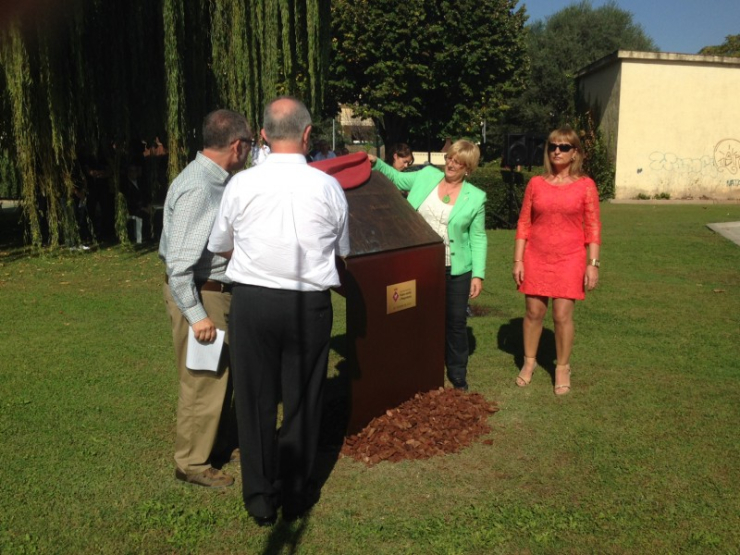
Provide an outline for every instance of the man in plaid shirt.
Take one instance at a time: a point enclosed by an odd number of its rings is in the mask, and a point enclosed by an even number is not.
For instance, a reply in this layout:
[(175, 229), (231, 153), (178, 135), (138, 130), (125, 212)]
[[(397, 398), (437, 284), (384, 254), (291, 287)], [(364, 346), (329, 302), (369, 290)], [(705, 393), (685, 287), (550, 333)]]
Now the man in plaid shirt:
[(203, 149), (172, 183), (168, 191), (164, 207), (163, 228), (159, 249), (160, 258), (165, 262), (167, 278), (164, 287), (164, 299), (170, 317), (179, 377), (179, 393), (177, 413), (177, 434), (175, 446), (176, 478), (188, 483), (209, 487), (223, 487), (233, 485), (234, 479), (211, 465), (212, 457), (230, 451), (229, 437), (235, 437), (231, 405), (232, 391), (227, 337), (217, 372), (190, 370), (185, 366), (189, 327), (199, 342), (208, 343), (216, 339), (216, 328), (226, 331), (231, 298), (231, 284), (225, 273), (228, 261), (208, 251), (206, 247), (226, 184), (232, 173), (244, 168), (252, 143), (252, 133), (244, 116), (229, 110), (216, 110), (205, 117), (203, 125)]

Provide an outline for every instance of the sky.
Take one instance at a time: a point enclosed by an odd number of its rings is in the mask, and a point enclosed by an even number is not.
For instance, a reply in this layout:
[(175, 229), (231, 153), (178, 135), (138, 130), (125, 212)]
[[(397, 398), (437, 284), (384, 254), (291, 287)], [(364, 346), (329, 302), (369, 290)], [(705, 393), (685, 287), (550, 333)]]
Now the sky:
[[(704, 47), (723, 44), (727, 35), (740, 34), (740, 0), (615, 0), (620, 9), (632, 13), (634, 22), (640, 24), (645, 32), (657, 45), (660, 51), (688, 54), (695, 54)], [(580, 0), (520, 0), (518, 6), (525, 5), (529, 18), (528, 23), (543, 19)], [(607, 0), (591, 0), (592, 7), (597, 8), (607, 3)]]

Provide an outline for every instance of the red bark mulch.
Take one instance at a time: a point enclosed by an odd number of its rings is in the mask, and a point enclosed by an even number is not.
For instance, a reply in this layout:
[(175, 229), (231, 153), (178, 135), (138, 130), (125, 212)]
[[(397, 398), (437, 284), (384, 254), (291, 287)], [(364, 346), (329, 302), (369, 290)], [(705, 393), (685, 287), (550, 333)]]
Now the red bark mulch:
[[(499, 410), (479, 393), (467, 393), (453, 389), (440, 388), (426, 393), (420, 393), (410, 400), (374, 419), (360, 433), (345, 438), (340, 454), (372, 466), (383, 461), (397, 462), (403, 460), (427, 459), (437, 455), (458, 452), (472, 443), (478, 438), (490, 432), (488, 417)], [(484, 444), (492, 444), (492, 440), (484, 440)]]

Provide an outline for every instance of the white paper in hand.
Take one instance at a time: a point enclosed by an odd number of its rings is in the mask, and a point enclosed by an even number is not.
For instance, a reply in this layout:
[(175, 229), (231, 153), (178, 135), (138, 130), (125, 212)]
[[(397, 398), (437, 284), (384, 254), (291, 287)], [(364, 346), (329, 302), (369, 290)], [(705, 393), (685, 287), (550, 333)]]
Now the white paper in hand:
[(186, 362), (186, 367), (191, 370), (206, 371), (217, 371), (225, 336), (224, 330), (216, 329), (217, 337), (212, 343), (202, 343), (197, 340), (194, 335), (193, 328), (189, 326)]

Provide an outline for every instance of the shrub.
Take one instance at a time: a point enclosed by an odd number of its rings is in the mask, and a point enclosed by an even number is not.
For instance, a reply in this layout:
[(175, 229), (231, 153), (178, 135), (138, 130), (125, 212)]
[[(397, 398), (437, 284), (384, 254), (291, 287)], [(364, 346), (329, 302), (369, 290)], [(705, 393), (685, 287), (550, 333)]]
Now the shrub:
[(596, 128), (590, 112), (584, 116), (579, 134), (584, 151), (584, 157), (583, 170), (595, 181), (599, 194), (599, 200), (613, 199), (615, 195), (615, 167), (608, 154), (607, 147), (600, 130)]
[(516, 172), (501, 169), (499, 165), (491, 163), (477, 169), (471, 178), (472, 183), (487, 193), (486, 213), (486, 229), (510, 229), (516, 226), (523, 198), (526, 185), (532, 174), (528, 172)]

